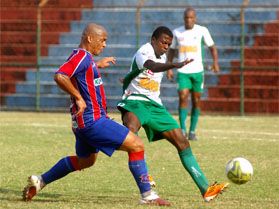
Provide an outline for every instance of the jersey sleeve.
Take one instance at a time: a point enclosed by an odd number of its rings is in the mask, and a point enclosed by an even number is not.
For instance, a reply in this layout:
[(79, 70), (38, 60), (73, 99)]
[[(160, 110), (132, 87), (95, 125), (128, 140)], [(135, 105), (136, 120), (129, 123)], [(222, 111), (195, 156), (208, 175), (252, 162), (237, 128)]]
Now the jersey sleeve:
[(205, 44), (206, 44), (206, 46), (210, 47), (214, 45), (214, 42), (210, 34), (208, 29), (204, 27), (203, 35)]
[(154, 60), (154, 55), (152, 54), (150, 48), (149, 51), (146, 47), (144, 50), (138, 50), (137, 54), (136, 52), (136, 57), (135, 57), (137, 65), (139, 69), (145, 69), (144, 64), (147, 60)]
[(172, 42), (170, 46), (171, 49), (177, 49), (178, 41), (177, 42), (177, 37), (175, 31), (173, 31), (173, 37)]
[(87, 54), (86, 52), (82, 50), (79, 50), (75, 53), (74, 51), (72, 54), (68, 59), (59, 69), (56, 73), (57, 74), (63, 74), (69, 76), (67, 77), (72, 77), (81, 72), (87, 69), (88, 69), (89, 62), (86, 62), (87, 58)]

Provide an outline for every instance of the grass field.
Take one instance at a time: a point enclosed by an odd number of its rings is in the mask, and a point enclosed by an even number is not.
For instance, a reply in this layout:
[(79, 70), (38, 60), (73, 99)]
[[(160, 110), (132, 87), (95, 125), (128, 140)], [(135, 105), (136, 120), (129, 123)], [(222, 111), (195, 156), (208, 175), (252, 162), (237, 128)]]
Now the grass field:
[[(70, 116), (65, 113), (54, 113), (0, 112), (0, 142), (1, 146), (0, 189), (0, 208), (23, 209), (27, 208), (38, 209), (46, 208), (51, 209), (61, 208), (70, 209), (108, 209), (145, 208), (147, 207), (138, 205), (139, 193), (127, 166), (127, 154), (123, 152), (117, 152), (110, 158), (101, 153), (94, 167), (83, 171), (70, 174), (66, 177), (49, 185), (31, 202), (26, 203), (21, 200), (21, 192), (26, 183), (27, 177), (31, 174), (40, 174), (48, 169), (61, 158), (70, 154), (75, 154), (74, 146), (75, 142), (70, 127)], [(225, 163), (233, 157), (242, 156), (250, 160), (254, 168), (254, 175), (252, 181), (240, 186), (231, 184), (228, 191), (210, 203), (205, 203), (193, 182), (180, 163), (176, 150), (165, 140), (149, 144), (142, 129), (139, 135), (144, 139), (150, 172), (155, 178), (157, 185), (157, 190), (161, 196), (173, 203), (171, 208), (242, 209), (271, 209), (279, 208), (279, 125), (279, 117), (256, 116), (246, 117), (212, 116), (202, 116), (199, 123), (198, 132), (199, 141), (191, 142), (192, 149), (209, 181), (227, 181), (225, 174)], [(120, 122), (119, 114), (112, 114), (114, 118)]]

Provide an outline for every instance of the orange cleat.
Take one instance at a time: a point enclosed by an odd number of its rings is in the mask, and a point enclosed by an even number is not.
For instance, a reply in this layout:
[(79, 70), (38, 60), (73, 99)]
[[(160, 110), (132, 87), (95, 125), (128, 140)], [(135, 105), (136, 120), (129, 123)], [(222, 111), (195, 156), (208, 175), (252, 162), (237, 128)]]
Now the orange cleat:
[(223, 192), (225, 188), (227, 188), (229, 184), (230, 183), (219, 183), (215, 182), (215, 183), (210, 186), (209, 186), (207, 190), (203, 196), (204, 200), (207, 202), (211, 201), (213, 199)]

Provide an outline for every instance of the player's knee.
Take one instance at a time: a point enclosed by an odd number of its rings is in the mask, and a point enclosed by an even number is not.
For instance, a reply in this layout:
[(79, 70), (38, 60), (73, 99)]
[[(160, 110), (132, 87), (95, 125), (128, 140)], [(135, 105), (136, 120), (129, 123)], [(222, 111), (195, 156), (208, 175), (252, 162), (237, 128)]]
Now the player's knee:
[(177, 146), (176, 147), (179, 152), (180, 152), (189, 147), (190, 147), (189, 141), (184, 137), (182, 140), (182, 138), (177, 142)]
[(96, 160), (96, 159), (90, 156), (91, 157), (85, 158), (80, 158), (78, 162), (79, 164), (80, 170), (88, 168), (94, 165), (94, 164)]
[(139, 137), (135, 135), (135, 140), (132, 147), (133, 152), (137, 152), (144, 151), (144, 145), (143, 141)]
[(138, 130), (137, 129), (135, 126), (136, 125), (134, 125), (130, 123), (131, 124), (124, 124), (128, 129), (134, 133), (137, 133)]

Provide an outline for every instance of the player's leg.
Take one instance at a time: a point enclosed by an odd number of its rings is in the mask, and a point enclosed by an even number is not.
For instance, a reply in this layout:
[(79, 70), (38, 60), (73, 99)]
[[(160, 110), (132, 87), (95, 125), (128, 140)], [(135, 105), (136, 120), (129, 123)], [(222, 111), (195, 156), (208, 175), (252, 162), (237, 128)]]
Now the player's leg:
[(149, 177), (147, 167), (145, 160), (144, 151), (144, 145), (141, 139), (136, 135), (130, 131), (122, 144), (119, 149), (120, 150), (126, 151), (128, 152), (129, 160), (129, 168), (134, 177), (140, 191), (142, 197), (140, 203), (143, 204), (151, 204), (165, 206), (170, 205), (170, 203), (162, 199), (153, 191), (152, 192), (151, 186), (149, 181)]
[(185, 169), (190, 175), (198, 187), (202, 195), (205, 193), (208, 187), (208, 181), (201, 169), (197, 161), (192, 152), (189, 142), (183, 135), (181, 129), (176, 128), (169, 131), (163, 132), (163, 136), (172, 144), (176, 147), (177, 150), (182, 164)]
[(189, 75), (181, 73), (178, 73), (177, 79), (178, 85), (179, 106), (178, 109), (179, 116), (179, 120), (180, 126), (184, 135), (187, 136), (187, 128), (186, 123), (189, 110), (188, 109), (188, 98), (190, 93), (191, 85), (191, 80), (189, 79)]
[(123, 150), (128, 152), (129, 158), (129, 167), (132, 173), (135, 178), (137, 184), (142, 195), (152, 199), (149, 203), (153, 202), (158, 205), (166, 204), (168, 202), (165, 202), (160, 199), (151, 191), (151, 187), (147, 178), (148, 176), (147, 167), (145, 162), (144, 155), (144, 146), (142, 140), (138, 136), (134, 134), (126, 127), (116, 122), (105, 117), (103, 117), (96, 121), (95, 122), (90, 129), (83, 131), (82, 133), (85, 137), (86, 142), (89, 146), (93, 147), (111, 157), (115, 150)]
[(141, 126), (141, 124), (137, 116), (132, 112), (124, 111), (124, 108), (122, 112), (122, 117), (123, 125), (127, 127), (129, 130), (136, 134), (137, 134)]
[[(148, 115), (148, 112), (146, 112), (146, 108), (141, 108), (141, 107), (140, 103), (136, 102), (138, 105), (137, 104), (135, 109), (135, 106), (135, 105), (132, 105), (134, 108), (131, 108), (129, 104), (129, 103), (124, 106), (128, 109), (125, 109), (123, 107), (119, 107), (117, 108), (121, 111), (123, 124), (124, 125), (131, 131), (137, 135), (139, 130), (141, 127), (141, 123), (139, 119), (136, 114)], [(149, 181), (152, 187), (156, 187), (156, 183), (151, 175), (148, 176), (149, 180)], [(134, 112), (128, 111), (130, 108), (133, 109)], [(146, 160), (146, 156), (145, 154), (145, 158)], [(148, 170), (148, 166), (147, 164), (147, 168)], [(121, 103), (124, 104), (126, 103)]]
[(93, 165), (97, 158), (97, 151), (82, 140), (80, 140), (79, 136), (76, 132), (76, 149), (77, 155), (73, 156), (68, 156), (61, 159), (49, 170), (41, 175), (32, 175), (28, 178), (28, 182), (27, 186), (23, 189), (23, 198), (25, 201), (29, 201), (41, 190), (48, 184), (65, 176), (72, 172), (87, 168)]
[(54, 181), (64, 177), (68, 174), (72, 172), (87, 168), (91, 166), (95, 163), (97, 157), (97, 153), (95, 153), (86, 158), (82, 158), (75, 156), (68, 156), (61, 159), (48, 171), (44, 173), (41, 175), (32, 175), (27, 179), (28, 184), (26, 186), (23, 191), (23, 200), (28, 201), (32, 200), (33, 197), (48, 184), (49, 184)]
[(192, 75), (192, 92), (191, 97), (192, 105), (191, 116), (189, 134), (189, 140), (197, 140), (196, 134), (195, 133), (198, 122), (198, 121), (200, 114), (200, 105), (201, 93), (203, 92), (204, 80), (204, 74), (202, 73), (196, 73)]
[(196, 134), (195, 133), (198, 122), (198, 121), (200, 114), (200, 103), (201, 93), (199, 92), (194, 92), (191, 94), (192, 100), (191, 98), (192, 103), (191, 118), (190, 123), (189, 136), (189, 140), (197, 140)]
[(188, 141), (184, 136), (183, 138), (182, 131), (179, 129), (173, 129), (173, 130), (162, 133), (164, 137), (177, 148), (179, 156), (183, 166), (187, 171), (190, 175), (199, 189), (205, 201), (208, 202), (215, 198), (216, 197), (228, 186), (228, 183), (213, 183), (215, 184), (209, 186), (208, 181), (201, 169), (197, 161), (192, 152), (190, 145)]

